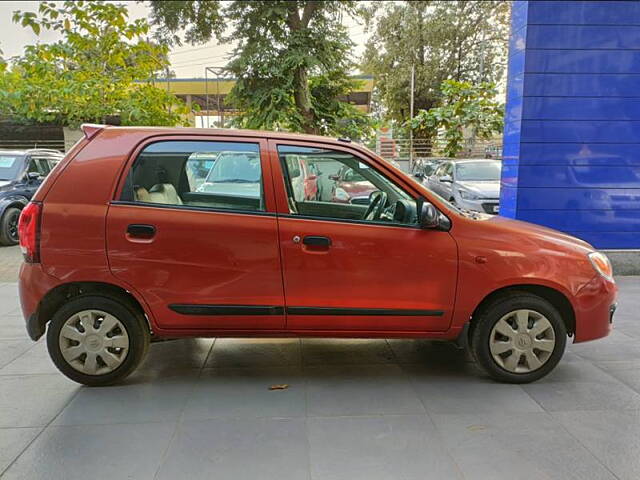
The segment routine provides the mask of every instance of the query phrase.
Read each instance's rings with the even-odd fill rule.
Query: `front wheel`
[[[558,364],[565,350],[567,334],[566,327],[558,310],[545,299],[525,292],[511,292],[510,294],[497,298],[479,313],[478,318],[473,320],[471,339],[471,348],[480,366],[493,378],[499,381],[510,383],[528,383],[544,377]]]
[[[18,222],[21,211],[19,208],[11,207],[6,209],[0,220],[0,244],[6,246],[16,245],[19,241],[18,232]]]
[[[47,346],[53,362],[62,373],[72,380],[90,386],[108,385],[120,381],[130,374],[142,361],[147,351],[150,339],[149,330],[142,315],[123,302],[110,298],[94,295],[84,295],[72,299],[54,314],[47,331]]]

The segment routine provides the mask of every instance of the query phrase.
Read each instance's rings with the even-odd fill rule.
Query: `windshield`
[[[497,161],[492,161],[484,162],[470,162],[460,163],[456,165],[456,179],[459,181],[499,181],[501,172],[501,162]]]
[[[216,183],[259,183],[261,174],[259,154],[251,152],[241,153],[221,154],[216,161],[205,182]]]
[[[16,179],[19,173],[21,162],[20,163],[21,156],[13,155],[0,155],[0,180],[4,180],[4,181]]]

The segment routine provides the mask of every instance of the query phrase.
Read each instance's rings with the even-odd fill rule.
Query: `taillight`
[[[40,230],[42,203],[38,202],[29,202],[23,209],[19,218],[18,227],[19,243],[25,262],[30,263],[40,263]]]

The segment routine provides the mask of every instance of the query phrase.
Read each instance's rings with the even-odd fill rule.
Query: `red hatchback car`
[[[20,297],[29,335],[35,340],[47,332],[48,350],[57,367],[71,379],[91,386],[120,381],[140,364],[151,341],[164,338],[211,336],[299,336],[428,338],[468,342],[479,364],[495,379],[508,382],[531,382],[550,372],[562,357],[568,335],[579,343],[609,334],[617,291],[608,259],[583,241],[549,229],[509,219],[459,211],[368,150],[345,141],[280,133],[224,130],[131,128],[84,126],[85,136],[50,174],[20,217],[20,241],[25,260],[20,273]],[[293,157],[315,166],[321,181],[330,186],[327,176],[348,167],[373,188],[366,205],[295,197],[288,165]],[[206,191],[196,188],[203,180],[194,177],[194,162],[220,151],[241,153],[244,163],[236,162]]]

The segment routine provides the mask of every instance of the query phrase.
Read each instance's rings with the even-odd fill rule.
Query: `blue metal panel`
[[[616,188],[612,189],[602,188],[552,188],[523,187],[520,183],[517,187],[518,193],[518,219],[525,210],[541,210],[550,211],[559,210],[563,211],[586,210],[627,210],[638,211],[640,203],[640,189],[628,189]]]
[[[543,143],[547,142],[562,143],[566,142],[573,143],[636,143],[640,138],[640,121],[578,121],[522,120],[521,142],[532,142]]]
[[[621,73],[625,74],[634,73],[640,73],[640,51],[628,50],[576,50],[565,49],[561,50],[526,50],[525,72],[530,73]]]
[[[528,17],[527,21],[529,25],[540,24],[579,25],[640,25],[640,3],[636,1],[578,1],[574,0],[564,1],[550,1],[535,1],[529,2]]]
[[[634,233],[640,236],[640,210],[577,210],[573,211],[565,210],[558,211],[536,210],[522,211],[518,216],[519,219],[539,224],[543,224],[562,231],[583,232],[609,232],[613,231],[617,232]]]
[[[518,146],[520,165],[608,165],[613,166],[640,165],[640,144],[609,144],[603,143],[599,144],[579,143],[525,143]]]
[[[589,97],[640,97],[640,76],[635,74],[544,74],[525,73],[524,96],[552,96]]]
[[[604,25],[564,25],[560,27],[556,25],[530,25],[527,29],[527,48],[550,49],[635,49],[640,48],[640,25]]]
[[[515,3],[513,10],[508,77],[501,201],[501,215],[550,226],[587,240],[599,248],[640,248],[640,2],[566,1],[531,1]]]
[[[518,178],[520,183],[530,187],[561,187],[570,188],[581,187],[604,188],[627,188],[640,190],[640,166],[561,166],[539,165],[519,165]],[[503,171],[503,180],[505,173]]]
[[[548,97],[524,97],[523,119],[578,120],[640,120],[640,98],[614,98],[598,97],[594,98]]]

